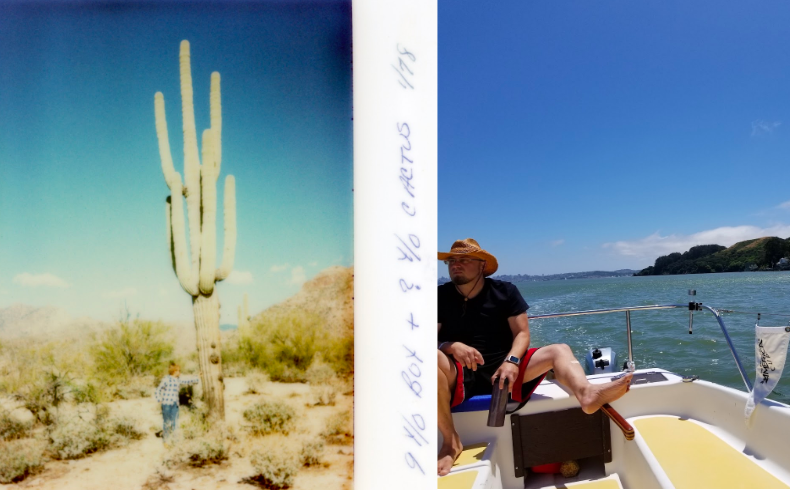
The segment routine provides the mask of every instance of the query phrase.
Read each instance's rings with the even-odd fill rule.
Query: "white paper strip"
[[[745,415],[747,419],[751,416],[756,406],[772,392],[782,375],[785,362],[790,334],[790,327],[767,327],[755,326],[756,339],[755,344],[756,376],[753,389],[746,402]]]
[[[437,371],[436,356],[437,280],[437,128],[438,52],[437,23],[438,5],[436,0],[354,0],[353,7],[355,242],[355,489],[436,489],[437,435]]]

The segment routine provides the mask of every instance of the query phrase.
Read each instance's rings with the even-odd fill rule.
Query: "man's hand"
[[[502,364],[491,378],[492,386],[498,376],[499,378],[499,385],[500,389],[504,389],[504,380],[509,379],[508,388],[508,392],[512,392],[514,384],[519,372],[519,366],[510,362],[503,362]]]
[[[476,371],[478,365],[484,365],[484,359],[478,350],[460,342],[453,342],[445,349],[446,353],[450,354],[459,362],[466,367],[475,371]]]

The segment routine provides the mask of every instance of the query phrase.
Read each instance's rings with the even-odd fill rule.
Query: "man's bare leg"
[[[443,437],[443,443],[438,455],[438,475],[443,476],[449,473],[453,464],[463,449],[459,434],[455,430],[450,409],[451,399],[456,383],[456,368],[447,355],[438,350],[438,428]]]
[[[579,402],[583,411],[589,414],[596,412],[604,405],[620,398],[628,391],[632,377],[631,373],[617,380],[602,384],[590,384],[581,366],[574,356],[570,348],[564,344],[553,344],[539,349],[532,357],[525,373],[524,380],[528,381],[553,368],[557,381],[570,389]]]

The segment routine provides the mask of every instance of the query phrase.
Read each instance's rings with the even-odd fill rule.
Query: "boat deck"
[[[597,437],[574,440],[575,430],[563,430],[563,424],[577,424],[578,402],[565,388],[553,381],[543,381],[525,407],[507,418],[504,427],[494,428],[485,426],[488,413],[484,401],[477,400],[477,409],[454,412],[454,420],[468,451],[459,459],[450,475],[438,479],[439,488],[790,488],[790,458],[786,445],[790,437],[790,406],[765,400],[758,408],[748,425],[743,416],[746,393],[703,381],[684,383],[680,376],[661,370],[638,370],[631,392],[611,405],[635,428],[634,441],[627,441],[616,425],[606,422],[602,448],[590,448],[590,440],[599,445]],[[535,473],[528,468],[533,465],[568,460],[576,460],[582,469],[576,477],[567,479],[560,475]],[[541,451],[520,449],[546,446],[553,434],[562,434],[561,449],[555,461],[541,461]],[[517,434],[514,426],[528,426],[530,421],[537,427],[550,426],[545,430],[521,429],[524,436]],[[591,383],[607,382],[611,375],[590,376]]]

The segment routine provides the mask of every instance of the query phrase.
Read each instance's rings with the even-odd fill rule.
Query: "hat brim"
[[[498,268],[498,264],[497,259],[492,255],[482,250],[480,251],[457,253],[449,252],[445,253],[441,252],[438,253],[438,260],[447,260],[451,258],[472,257],[480,259],[485,261],[485,267],[483,273],[486,277],[495,273]]]

